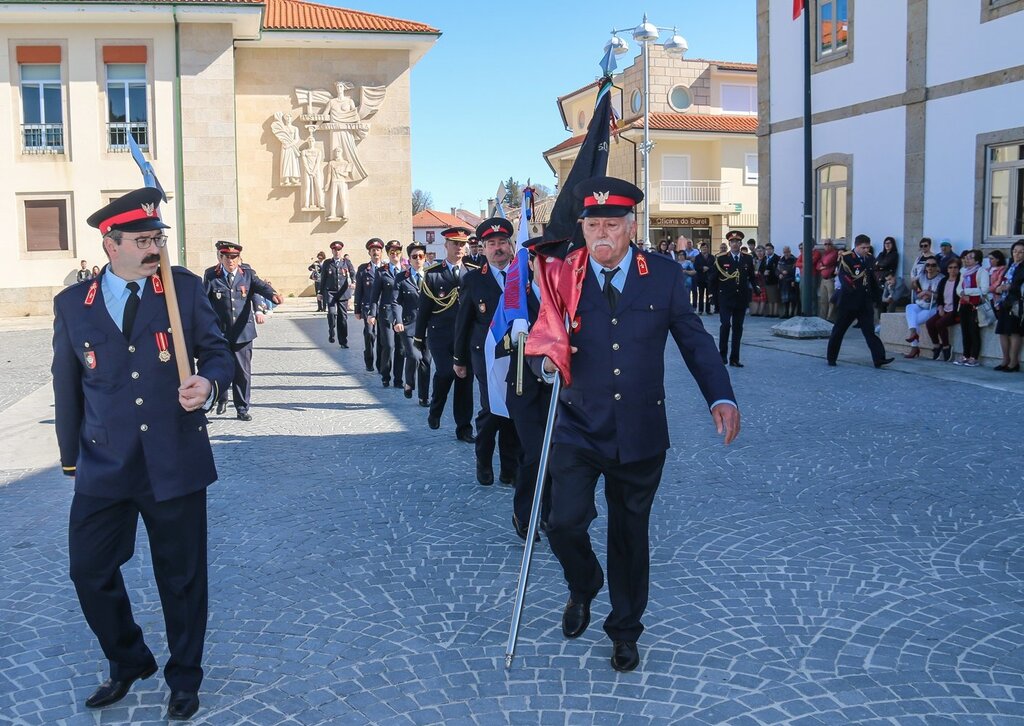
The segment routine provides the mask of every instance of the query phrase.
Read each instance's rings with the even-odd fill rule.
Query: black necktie
[[[227,276],[227,283],[229,287],[233,285],[234,279],[234,273],[229,272]]]
[[[507,275],[506,271],[502,270],[500,272],[502,280],[502,288],[504,289],[507,279]]]
[[[138,310],[140,303],[138,295],[140,288],[137,282],[133,281],[127,284],[127,288],[131,293],[125,305],[122,326],[123,333],[126,339],[130,340],[133,326]]]
[[[739,261],[739,257],[738,255],[734,255],[734,261],[738,263]]]
[[[621,270],[618,267],[613,270],[602,270],[601,273],[604,277],[604,290],[605,296],[608,301],[611,312],[615,311],[617,302],[619,298],[619,292],[612,283],[612,279]]]
[[[453,272],[454,276],[457,281],[460,279],[460,267],[458,266],[454,266],[453,268]]]

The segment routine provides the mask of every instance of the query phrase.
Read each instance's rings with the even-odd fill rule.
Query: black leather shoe
[[[152,664],[140,674],[134,677],[122,680],[107,680],[97,688],[95,692],[86,699],[85,704],[86,708],[101,708],[117,702],[124,698],[135,681],[149,678],[157,672],[157,666]]]
[[[893,362],[895,359],[891,357],[888,357],[874,363],[875,368],[880,368]]]
[[[405,398],[410,399],[412,398],[413,392],[411,388],[405,388],[404,390],[404,394]]]
[[[721,357],[723,365],[727,365],[728,363],[727,357],[725,356],[723,356]]]
[[[514,513],[512,517],[512,522],[517,535],[524,541],[526,541],[528,533],[528,523],[521,523]],[[534,542],[540,542],[540,538],[539,534],[535,533]]]
[[[735,361],[730,361],[729,365],[732,367],[741,368],[745,366],[737,360],[733,360]]]
[[[252,415],[247,411],[237,412],[237,418],[242,421],[246,421],[247,422],[252,420]]]
[[[228,405],[226,401],[222,401],[217,403],[216,412],[219,416],[225,413],[227,409],[227,405]]]
[[[613,653],[611,659],[611,664],[614,670],[621,672],[628,672],[637,668],[640,662],[639,652],[635,641],[618,641],[613,641]]]
[[[436,418],[428,417],[427,421],[429,429],[436,430],[440,428],[440,420]]]
[[[418,404],[422,407],[429,407],[429,401],[425,399],[420,399]]]
[[[350,348],[349,347],[347,343],[339,343],[340,348],[346,349]]]
[[[589,625],[591,617],[590,610],[590,605],[593,598],[580,602],[574,602],[570,595],[563,612],[562,621],[562,632],[565,637],[571,639],[577,638],[584,633]]]
[[[477,462],[476,469],[476,477],[479,484],[487,486],[492,485],[494,481],[493,471],[490,466]]]
[[[166,717],[170,720],[188,720],[198,711],[200,703],[197,692],[181,691],[172,691],[168,705]]]
[[[836,361],[827,361],[827,365],[830,367],[836,367],[837,365]]]
[[[515,483],[516,474],[505,470],[501,470],[499,474],[499,482],[502,484],[511,486]]]
[[[469,431],[465,430],[456,434],[456,438],[460,441],[471,444],[475,443],[476,439],[474,435]]]
[[[389,381],[385,380],[381,382],[383,383],[382,384],[383,388],[388,388],[391,386],[390,385]]]
[[[329,337],[329,343],[334,343],[336,340],[335,336],[332,334],[330,334]]]
[[[366,367],[366,371],[368,372],[372,372],[374,371],[374,367],[371,365],[367,365]]]

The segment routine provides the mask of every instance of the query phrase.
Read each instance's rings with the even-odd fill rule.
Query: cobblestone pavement
[[[51,379],[50,372],[51,329],[43,330],[0,331],[0,379],[3,383],[0,387],[0,413]]]
[[[253,423],[222,416],[211,425],[221,480],[209,490],[211,609],[200,722],[214,724],[785,724],[1024,724],[1024,521],[1020,427],[1024,396],[856,365],[826,368],[820,359],[752,345],[745,352],[746,368],[732,372],[745,420],[740,440],[726,450],[715,437],[702,402],[671,346],[668,386],[673,443],[652,522],[652,590],[638,672],[617,675],[608,665],[610,646],[599,626],[609,607],[605,590],[594,603],[595,623],[580,640],[565,641],[558,626],[566,589],[546,543],[537,548],[517,659],[508,673],[502,661],[522,549],[510,526],[511,490],[474,484],[471,448],[454,440],[450,418],[435,432],[424,426],[424,411],[362,370],[360,351],[327,347],[323,322],[307,314],[280,312],[262,330],[254,360]],[[86,712],[80,703],[106,675],[103,658],[83,620],[66,573],[66,523],[71,488],[56,470],[0,474],[0,722],[19,724],[160,723],[167,689],[158,678],[138,684],[123,702],[100,713]],[[124,569],[137,616],[159,661],[167,656],[144,532],[135,557]],[[601,516],[592,530],[602,558],[605,519]]]

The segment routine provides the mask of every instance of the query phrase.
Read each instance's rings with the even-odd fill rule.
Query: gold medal
[[[161,363],[168,363],[171,359],[171,353],[167,350],[160,350],[158,357]]]

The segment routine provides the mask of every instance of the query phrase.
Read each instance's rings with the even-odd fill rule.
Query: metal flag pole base
[[[547,421],[542,445],[541,456],[539,463],[535,491],[531,511],[516,597],[513,609],[511,625],[505,657],[505,668],[510,669],[513,661],[522,614],[535,538],[538,530],[543,492],[550,452],[551,443],[561,384],[561,376],[557,373],[552,389]]]

